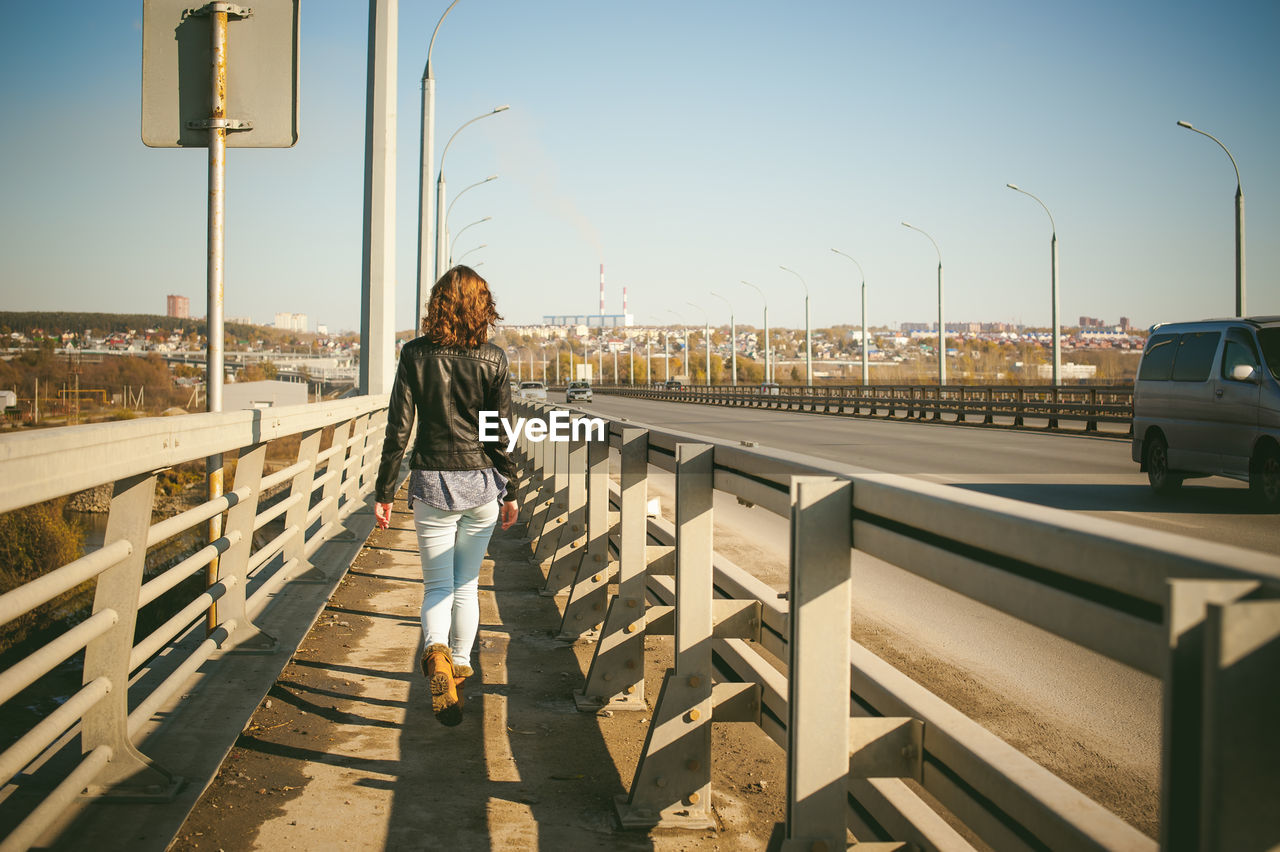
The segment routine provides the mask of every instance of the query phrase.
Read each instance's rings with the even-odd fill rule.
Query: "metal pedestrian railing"
[[[265,410],[147,419],[28,432],[0,437],[0,513],[107,484],[113,485],[103,547],[0,596],[0,624],[6,624],[85,582],[93,583],[93,603],[88,616],[0,673],[0,704],[6,704],[46,674],[83,652],[82,687],[0,753],[0,827],[3,851],[29,849],[75,800],[85,794],[139,800],[172,798],[181,780],[146,756],[137,745],[140,732],[175,699],[196,671],[215,654],[232,650],[272,650],[276,642],[257,622],[272,599],[290,583],[328,581],[310,561],[372,490],[385,430],[386,396]],[[234,482],[228,493],[155,523],[151,518],[160,469],[222,453],[236,453]],[[147,551],[223,515],[222,534],[154,577],[143,576]],[[139,611],[216,562],[214,579],[147,636],[135,636]],[[262,471],[270,442],[296,436],[299,448],[293,463],[267,476]],[[268,506],[259,499],[274,489],[283,493]],[[186,656],[161,651],[194,647]]]
[[[1098,432],[1100,423],[1130,426],[1132,418],[1132,383],[1120,385],[1094,386],[1010,385],[971,385],[771,386],[713,386],[687,385],[674,390],[658,386],[600,385],[594,392],[637,398],[899,420],[924,420],[982,426]]]
[[[595,652],[577,701],[582,709],[644,710],[644,636],[674,633],[675,660],[654,703],[643,753],[617,814],[625,826],[705,827],[712,825],[711,722],[754,722],[784,750],[788,777],[783,849],[845,848],[848,830],[859,841],[886,843],[882,848],[971,849],[970,836],[995,849],[1264,849],[1280,843],[1280,740],[1274,721],[1280,714],[1280,557],[1197,541],[892,475],[841,473],[819,459],[607,420],[607,440],[532,441],[525,435],[518,448],[525,471],[521,518],[528,521],[532,555],[546,570],[545,595],[567,594],[561,636],[596,635]],[[872,556],[1153,676],[1164,683],[1159,839],[1151,839],[852,640],[850,559]],[[791,579],[786,599],[714,551],[713,489],[790,519]],[[675,523],[646,515],[647,477],[650,465],[676,474]],[[555,406],[517,403],[519,416],[546,419]]]

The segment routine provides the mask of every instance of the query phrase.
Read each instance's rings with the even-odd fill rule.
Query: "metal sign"
[[[298,139],[299,0],[258,0],[252,6],[223,2],[202,4],[197,0],[144,0],[141,140],[149,147],[208,147],[211,112],[210,84],[212,69],[211,40],[212,10],[228,14],[226,81],[226,146],[231,147],[292,147]]]

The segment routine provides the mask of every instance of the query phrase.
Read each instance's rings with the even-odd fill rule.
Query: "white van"
[[[1280,510],[1280,317],[1257,317],[1155,325],[1150,331],[1134,388],[1132,457],[1148,475],[1151,488],[1162,495],[1176,491],[1184,479],[1198,476],[1221,475],[1248,482],[1257,499],[1269,510]]]

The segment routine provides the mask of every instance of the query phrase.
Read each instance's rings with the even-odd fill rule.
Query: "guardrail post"
[[[1061,399],[1060,388],[1056,386],[1050,387],[1051,410],[1053,414],[1049,417],[1047,429],[1057,429],[1059,424],[1058,418],[1055,415],[1060,411]]]
[[[228,591],[221,599],[219,608],[220,622],[236,622],[230,641],[233,650],[249,652],[273,652],[277,646],[277,640],[253,624],[247,612],[248,563],[253,543],[253,525],[257,514],[266,444],[261,443],[240,449],[237,459],[234,481],[234,490],[248,489],[249,495],[228,509],[225,534],[234,541],[219,561],[219,580],[230,579]]]
[[[332,474],[326,481],[321,493],[321,500],[324,506],[320,517],[322,528],[333,531],[329,534],[337,533],[336,526],[339,522],[339,504],[342,487],[343,471],[346,465],[347,453],[346,446],[352,421],[348,420],[334,425],[330,448],[341,443],[343,448],[329,457],[326,467],[326,475]],[[351,536],[347,531],[344,535]]]
[[[365,414],[352,420],[352,434],[344,439],[348,441],[346,457],[341,475],[342,483],[340,491],[344,502],[339,509],[339,519],[344,520],[353,512],[356,504],[359,500],[361,467],[363,466],[364,448],[367,438],[369,415]]]
[[[1221,675],[1207,671],[1217,643],[1209,638],[1212,631],[1206,622],[1211,605],[1222,606],[1235,603],[1258,588],[1255,581],[1216,581],[1176,579],[1168,581],[1165,618],[1170,654],[1163,685],[1163,729],[1160,846],[1172,852],[1210,848],[1201,845],[1202,832],[1209,829],[1208,814],[1202,812],[1202,798],[1213,793],[1204,776],[1217,758],[1206,751],[1215,738],[1206,735],[1206,727],[1221,718],[1220,710],[1207,690]],[[1260,748],[1259,742],[1246,742],[1244,748]],[[1274,714],[1268,722],[1275,737]],[[1242,711],[1246,717],[1257,708]],[[1267,757],[1274,763],[1275,751]]]
[[[607,599],[607,587],[613,568],[609,558],[609,444],[607,434],[603,440],[595,440],[588,436],[586,449],[587,461],[587,498],[586,517],[587,537],[586,548],[579,562],[562,619],[559,635],[560,639],[573,639],[582,635],[588,628],[598,630],[602,625]]]
[[[1015,398],[1014,402],[1015,408],[1014,427],[1024,427],[1024,421],[1023,413],[1025,409],[1025,393],[1022,387],[1015,388]]]
[[[673,827],[704,830],[715,826],[711,805],[710,773],[712,704],[712,546],[713,446],[699,444],[676,445],[676,563],[675,652],[674,668],[666,672],[629,794],[616,802],[623,827]]]
[[[1097,416],[1099,404],[1099,396],[1097,388],[1090,388],[1088,392],[1089,398],[1088,402],[1090,411],[1090,416],[1086,421],[1085,432],[1098,432],[1098,423]]]
[[[621,437],[621,486],[619,568],[618,591],[609,604],[602,630],[589,667],[583,691],[574,695],[579,710],[592,711],[605,707],[622,710],[645,710],[644,685],[644,611],[647,558],[647,491],[648,431],[636,428],[624,428]]]
[[[286,529],[297,527],[300,532],[283,545],[282,557],[286,565],[292,558],[297,560],[292,574],[296,578],[308,573],[312,576],[299,581],[307,583],[326,583],[332,578],[314,566],[306,556],[307,526],[306,519],[311,507],[311,497],[316,470],[322,431],[316,428],[301,435],[297,462],[307,462],[308,467],[293,476],[290,497],[298,497],[298,502],[285,512],[284,523]]]
[[[112,628],[86,645],[83,669],[84,685],[103,677],[110,682],[110,691],[83,715],[81,733],[81,750],[84,755],[104,746],[110,749],[110,759],[95,779],[90,793],[143,799],[172,800],[182,780],[151,761],[132,744],[128,731],[130,660],[138,612],[139,592],[143,579],[156,476],[149,472],[115,482],[103,544],[107,546],[123,538],[133,547],[129,556],[97,577],[92,613],[114,610],[118,618]]]
[[[844,635],[851,618],[851,575],[850,571],[852,483],[823,477],[793,477],[791,489],[791,517],[790,626],[788,690],[787,811],[783,850],[845,849],[850,727],[849,711],[850,679],[849,644]]]
[[[571,440],[561,445],[567,447],[568,513],[548,570],[546,583],[540,594],[544,596],[553,596],[563,593],[569,589],[583,555],[586,538],[586,508],[587,442],[580,436],[575,436],[571,434]]]
[[[552,474],[551,501],[543,515],[532,557],[540,566],[549,558],[555,554],[557,544],[566,520],[568,511],[569,464],[569,448],[567,443],[557,442],[548,446],[545,451]]]
[[[983,422],[984,425],[994,425],[993,407],[994,403],[993,389],[989,386],[984,389],[985,411]]]
[[[1253,600],[1208,605],[1203,661],[1204,684],[1203,731],[1200,808],[1200,850],[1273,849],[1280,846],[1280,818],[1274,805],[1280,801],[1280,768],[1276,767],[1280,748],[1280,683],[1275,675],[1280,669],[1280,600]]]

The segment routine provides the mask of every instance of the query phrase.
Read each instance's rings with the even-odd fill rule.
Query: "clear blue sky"
[[[1233,172],[1226,156],[1211,140],[1174,126],[1182,118],[1224,140],[1239,162],[1247,205],[1249,312],[1280,314],[1280,51],[1280,4],[1260,2],[853,2],[461,0],[441,29],[432,62],[437,88],[437,148],[464,121],[502,103],[512,109],[464,130],[449,153],[446,175],[453,192],[496,172],[501,178],[466,195],[453,210],[453,231],[486,215],[494,218],[460,236],[456,255],[487,242],[469,258],[490,281],[509,322],[598,309],[598,263],[607,267],[609,311],[618,312],[624,283],[639,322],[702,321],[694,302],[723,324],[729,311],[711,290],[732,300],[741,321],[758,322],[761,300],[738,280],[752,280],[769,294],[771,325],[801,325],[802,297],[789,265],[809,282],[815,326],[858,321],[857,272],[832,246],[857,257],[866,273],[872,324],[936,319],[936,255],[926,239],[898,224],[905,219],[931,233],[943,252],[948,319],[1049,323],[1049,220],[1035,202],[1004,187],[1010,181],[1039,196],[1054,213],[1059,238],[1062,318],[1130,316],[1138,324],[1232,313],[1234,303]],[[98,2],[7,3],[0,45],[0,308],[163,312],[166,293],[188,294],[194,314],[205,312],[205,151],[147,149],[140,143],[141,1],[113,14]],[[226,312],[269,323],[275,311],[301,311],[334,329],[359,327],[367,14],[362,4],[309,0],[302,5],[301,140],[292,150],[232,149],[229,153]],[[415,276],[419,86],[429,34],[448,2],[402,0],[399,13],[397,328],[410,328]]]

